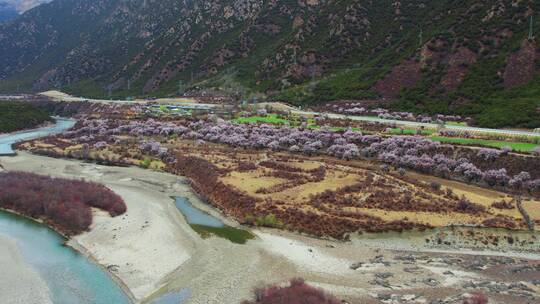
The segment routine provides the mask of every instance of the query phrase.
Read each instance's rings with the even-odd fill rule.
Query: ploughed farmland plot
[[[487,191],[462,183],[460,189],[455,194],[452,185],[438,187],[423,176],[412,178],[402,176],[397,172],[384,172],[359,161],[342,162],[327,158],[297,156],[293,157],[285,153],[242,152],[232,156],[234,152],[223,147],[210,146],[203,148],[179,142],[183,156],[179,156],[180,162],[175,165],[176,173],[184,174],[192,178],[195,188],[202,193],[216,206],[244,222],[256,225],[282,227],[315,235],[340,238],[349,232],[362,231],[372,232],[453,225],[465,225],[527,229],[516,206],[516,202],[502,193],[494,191]],[[504,201],[512,207],[502,209],[491,206],[497,201]],[[260,162],[254,160],[267,158]]]

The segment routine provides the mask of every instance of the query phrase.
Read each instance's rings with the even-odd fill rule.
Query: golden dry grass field
[[[166,145],[182,155],[200,158],[216,166],[219,170],[219,181],[238,192],[256,199],[257,208],[277,215],[290,213],[291,208],[305,214],[319,216],[333,222],[345,221],[358,226],[358,230],[363,230],[370,225],[385,227],[390,222],[395,229],[397,223],[408,223],[407,227],[438,227],[454,225],[501,227],[516,229],[527,229],[522,214],[517,210],[514,198],[504,193],[463,183],[410,172],[402,176],[395,171],[382,172],[377,165],[366,161],[343,161],[327,157],[311,157],[265,151],[243,150],[216,144],[195,145],[192,140],[168,140]],[[136,139],[125,138],[123,145],[111,145],[105,150],[90,149],[86,153],[90,158],[120,161],[125,164],[145,166],[155,170],[166,170],[165,163],[141,154],[136,145]],[[23,148],[33,151],[51,151],[57,155],[76,157],[82,153],[83,147],[66,139],[45,139],[23,144]],[[533,221],[540,221],[540,201],[524,199],[523,205]],[[494,207],[493,203],[505,201],[510,207],[502,209]],[[281,218],[287,226],[287,216]]]

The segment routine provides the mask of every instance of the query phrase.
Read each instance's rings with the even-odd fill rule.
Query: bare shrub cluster
[[[290,285],[286,287],[282,287],[275,285],[273,285],[261,288],[255,290],[255,300],[242,302],[242,304],[339,304],[341,302],[333,296],[328,294],[324,291],[311,286],[305,283],[303,279],[294,279],[290,281]]]
[[[121,197],[102,185],[95,183],[78,180],[70,180],[20,172],[2,172],[0,176],[0,208],[9,209],[30,217],[43,220],[66,235],[74,235],[88,230],[92,222],[91,207],[98,208],[106,211],[112,216],[122,215],[126,210],[126,206]]]

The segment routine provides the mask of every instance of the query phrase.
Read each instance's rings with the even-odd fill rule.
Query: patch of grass
[[[263,123],[277,125],[288,125],[292,127],[299,127],[302,123],[299,118],[297,119],[295,118],[290,120],[286,119],[280,118],[275,114],[270,114],[266,116],[257,116],[245,117],[237,118],[231,121],[238,123]],[[306,121],[308,129],[319,129],[323,126],[318,125],[314,119],[311,118]],[[350,128],[342,127],[330,127],[329,129],[334,132],[345,132]],[[355,127],[351,128],[351,130],[355,132],[363,132],[362,129]],[[424,135],[431,135],[433,132],[429,133],[425,133]],[[366,132],[367,135],[370,132]],[[414,132],[411,134],[415,134]]]
[[[415,129],[403,129],[403,133],[400,128],[393,128],[388,131],[390,131],[389,133],[393,135],[417,135],[417,130]],[[425,135],[429,136],[433,134],[435,132],[432,130],[422,130],[421,133],[421,135]]]
[[[151,169],[156,171],[160,171],[164,169],[166,165],[165,164],[163,161],[159,160],[155,160],[151,158],[147,157],[145,159],[140,161],[139,164],[139,166],[145,169]]]
[[[255,217],[251,215],[248,215],[245,220],[246,222],[250,223],[255,226],[264,227],[279,228],[283,227],[283,222],[282,222],[273,214],[268,214],[264,216]]]
[[[456,126],[465,126],[465,127],[469,125],[465,122],[445,122],[445,125]]]
[[[244,230],[228,226],[220,227],[214,227],[196,224],[190,224],[193,230],[197,232],[202,238],[207,238],[213,235],[227,239],[234,243],[239,244],[245,244],[249,240],[255,237],[250,231]]]
[[[167,105],[160,105],[159,108],[162,112],[166,113],[170,112],[169,107],[168,109]]]
[[[152,162],[152,159],[148,158],[143,159],[145,160],[140,161],[139,165],[143,168],[146,169],[148,169],[150,166]]]
[[[513,150],[521,152],[529,152],[538,146],[535,144],[530,143],[514,142],[504,141],[490,140],[478,139],[458,138],[435,136],[431,136],[430,139],[438,142],[455,144],[473,146],[483,146],[497,148],[501,148],[507,146],[511,147]]]
[[[278,119],[278,115],[274,114],[270,114],[266,116],[261,116],[241,117],[233,120],[233,122],[240,123],[265,123],[279,125],[290,124],[290,121],[285,119],[279,118]]]

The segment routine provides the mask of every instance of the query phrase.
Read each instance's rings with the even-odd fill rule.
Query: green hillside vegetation
[[[496,148],[511,147],[514,151],[523,152],[530,152],[534,150],[538,145],[533,143],[513,142],[507,141],[489,140],[479,139],[461,138],[445,137],[437,136],[433,136],[428,138],[432,139],[430,140],[446,143],[471,146],[482,146]]]
[[[279,118],[278,115],[274,114],[268,114],[270,115],[262,116],[258,116],[242,117],[234,119],[233,121],[237,123],[265,123],[270,124],[281,125],[290,124],[290,121],[286,119]]]
[[[25,129],[34,128],[48,121],[53,121],[53,120],[46,111],[31,105],[18,102],[10,102],[0,101],[0,133],[7,133]]]
[[[214,227],[196,224],[189,224],[200,236],[204,238],[208,238],[213,235],[230,240],[232,242],[238,244],[244,244],[251,239],[255,237],[252,233],[246,230],[228,226],[222,227]]]
[[[148,5],[145,0],[74,0],[70,1],[56,1],[28,12],[12,23],[0,25],[0,91],[59,89],[75,95],[100,98],[148,97],[170,96],[189,91],[211,89],[235,95],[240,99],[256,95],[271,100],[283,101],[304,107],[337,100],[388,99],[393,101],[392,109],[427,114],[457,114],[474,117],[478,125],[488,127],[540,127],[537,109],[540,80],[516,75],[519,86],[504,86],[504,73],[510,57],[518,51],[529,35],[529,16],[534,15],[532,34],[540,34],[540,18],[533,1],[518,1],[510,5],[504,1],[453,0],[431,1],[358,0],[316,1],[236,1],[216,0],[202,5],[197,1],[161,0]],[[451,57],[462,52],[466,54],[464,61],[450,68]],[[453,69],[463,73],[455,87],[444,84],[444,79],[457,79]],[[524,62],[533,67],[535,76],[540,70],[540,64],[514,59],[514,65]],[[536,50],[540,50],[539,39],[530,39]]]

